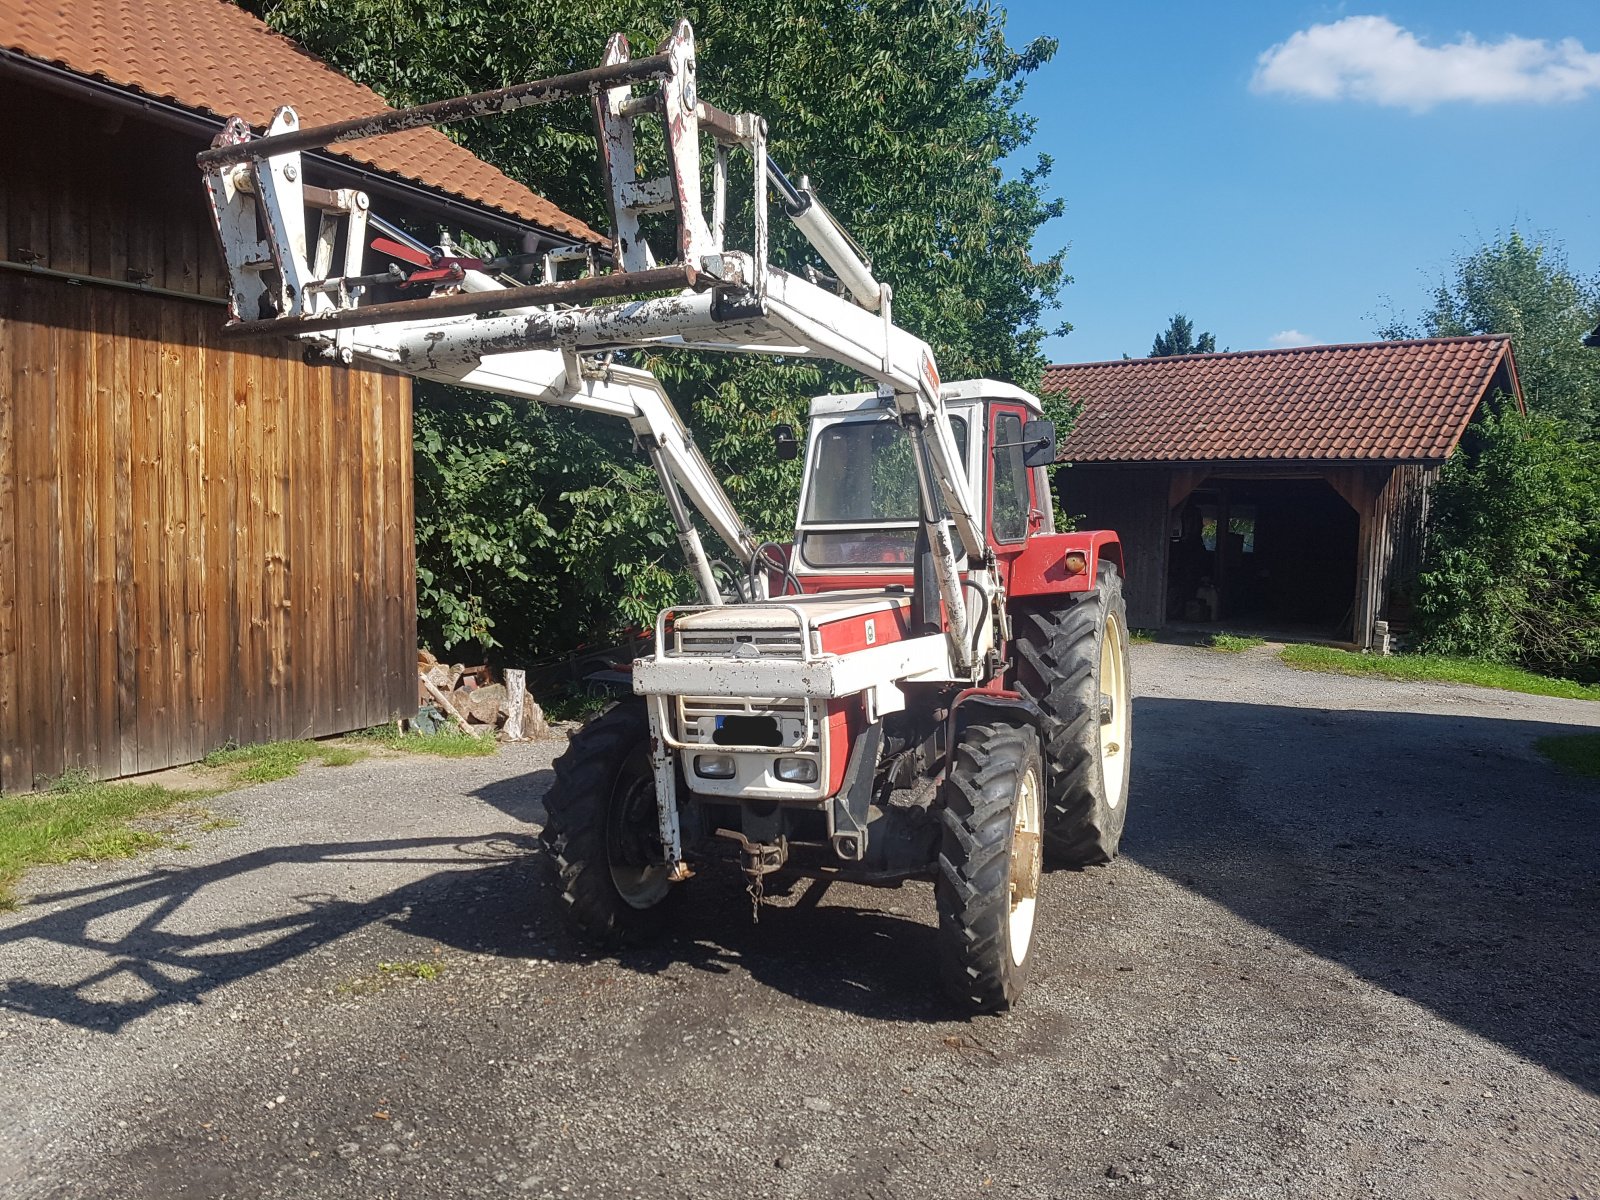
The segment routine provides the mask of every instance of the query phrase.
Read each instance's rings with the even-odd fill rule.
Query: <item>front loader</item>
[[[262,137],[235,118],[200,158],[233,288],[229,330],[297,336],[313,361],[374,363],[424,378],[622,417],[655,466],[701,601],[659,613],[652,654],[633,663],[633,696],[590,722],[557,761],[544,838],[574,927],[610,947],[655,935],[696,870],[740,869],[758,907],[767,881],[780,871],[882,886],[931,878],[939,907],[939,969],[949,994],[973,1011],[1004,1010],[1019,997],[1028,974],[1043,863],[1085,866],[1114,858],[1125,821],[1132,736],[1121,544],[1111,532],[1055,532],[1048,485],[1056,437],[1035,396],[1002,381],[942,381],[931,348],[893,321],[893,293],[804,179],[793,181],[768,157],[762,118],[721,112],[697,96],[693,31],[682,21],[652,56],[634,59],[618,34],[599,68],[306,130],[285,107]],[[612,263],[563,278],[563,257],[549,254],[531,282],[525,255],[487,261],[416,242],[370,213],[366,195],[309,185],[302,150],[570,98],[592,103],[613,227]],[[744,525],[657,381],[627,356],[675,349],[831,359],[859,373],[863,390],[812,401],[798,513],[788,543],[760,542]],[[796,273],[768,261],[769,202],[774,198],[827,268]],[[643,175],[639,122],[657,122],[666,171]],[[729,245],[730,193],[749,203],[749,244]],[[718,571],[691,508],[738,564]],[[798,453],[793,431],[781,431],[774,453]]]

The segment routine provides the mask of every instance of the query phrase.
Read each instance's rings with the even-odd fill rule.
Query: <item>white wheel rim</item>
[[[613,863],[610,868],[613,883],[620,897],[631,907],[642,910],[649,909],[662,900],[670,887],[669,870],[664,866],[632,867]]]
[[[1030,763],[1023,775],[1016,804],[1009,877],[1010,907],[1008,925],[1010,953],[1013,964],[1020,966],[1027,957],[1036,915],[1038,885],[1042,871],[1042,806],[1037,765]]]
[[[1122,630],[1115,616],[1107,616],[1100,656],[1100,763],[1106,803],[1112,809],[1119,807],[1123,799],[1130,724],[1129,699],[1126,686],[1127,675],[1124,657]]]

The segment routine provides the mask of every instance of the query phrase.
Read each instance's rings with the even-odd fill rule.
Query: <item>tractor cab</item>
[[[914,444],[898,421],[893,401],[871,393],[819,396],[811,403],[808,448],[791,567],[807,591],[908,582],[914,558],[920,512]],[[1038,399],[1013,385],[982,379],[942,385],[941,396],[965,471],[969,494],[984,501],[986,535],[998,556],[1020,549],[1030,534],[1054,532],[1046,463],[1054,460],[1054,425],[1044,421]]]

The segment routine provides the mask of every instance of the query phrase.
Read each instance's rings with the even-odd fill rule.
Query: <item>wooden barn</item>
[[[21,791],[74,768],[107,778],[193,761],[222,744],[335,734],[416,710],[411,381],[379,371],[305,366],[292,343],[222,337],[226,285],[194,158],[233,113],[264,127],[277,105],[292,102],[310,124],[380,110],[381,100],[222,0],[0,0],[0,456],[0,790]],[[599,242],[598,235],[433,130],[412,131],[308,158],[309,182],[366,189],[376,210],[423,235],[463,229],[528,249]]]
[[[1486,401],[1499,394],[1522,405],[1510,340],[1500,335],[1127,360],[1050,367],[1044,390],[1065,393],[1082,411],[1062,446],[1059,485],[1065,509],[1083,526],[1116,528],[1126,544],[1130,625],[1153,630],[1173,623],[1304,636],[1370,648],[1383,622],[1401,633],[1409,618],[1410,590],[1419,567],[1430,485]]]

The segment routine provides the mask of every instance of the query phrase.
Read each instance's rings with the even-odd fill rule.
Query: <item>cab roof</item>
[[[986,399],[1015,401],[1024,404],[1033,414],[1042,415],[1042,404],[1036,396],[1010,383],[988,379],[975,379],[944,383],[941,387],[941,397],[946,403],[973,402]],[[812,399],[810,408],[811,416],[834,415],[874,409],[884,403],[874,391],[817,396]]]

